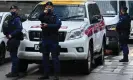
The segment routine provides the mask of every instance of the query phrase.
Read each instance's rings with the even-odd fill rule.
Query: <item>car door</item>
[[[99,49],[100,45],[101,35],[100,37],[100,32],[99,21],[100,23],[99,19],[95,19],[100,17],[97,16],[100,16],[100,12],[97,5],[95,4],[90,4],[88,7],[89,15],[90,19],[90,23],[92,27],[93,25],[93,34],[94,32],[93,36],[94,46],[94,50],[95,50]]]
[[[102,32],[103,29],[102,28],[104,27],[103,23],[103,19],[100,13],[100,11],[97,4],[94,4],[93,7],[94,11],[93,9],[94,17],[95,19],[96,17],[96,21],[94,21],[95,25],[95,35],[97,46],[98,51],[100,49],[101,49],[102,42],[103,38],[103,30]]]
[[[92,34],[93,39],[93,43],[94,51],[96,50],[97,45],[95,36],[94,32],[95,30],[94,25],[95,25],[92,21],[93,12],[93,8],[92,4],[89,4],[88,7],[88,11],[90,23],[91,26],[89,27],[92,27],[93,36]]]
[[[6,44],[8,39],[7,39],[3,33],[3,28],[8,26],[8,19],[10,16],[10,14],[9,14],[5,15],[5,16],[2,23],[0,35],[3,39],[3,40],[5,43]]]
[[[2,17],[4,16],[0,16],[0,32],[2,29],[3,21]],[[0,41],[4,36],[4,35],[1,31],[0,34]]]

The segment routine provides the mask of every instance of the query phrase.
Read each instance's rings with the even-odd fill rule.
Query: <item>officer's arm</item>
[[[125,16],[121,18],[117,24],[117,28],[121,28],[121,27],[125,22],[127,19]]]
[[[123,18],[120,18],[118,23],[117,24],[116,29],[118,33],[123,27],[122,26],[125,22],[126,17],[121,17]]]
[[[20,18],[16,18],[15,20],[15,24],[17,28],[16,29],[16,30],[9,35],[13,36],[17,34],[17,33],[22,31],[22,21],[21,23]]]
[[[62,24],[60,19],[56,16],[56,24],[48,24],[47,27],[54,28],[58,28],[58,30],[61,26],[61,24]]]

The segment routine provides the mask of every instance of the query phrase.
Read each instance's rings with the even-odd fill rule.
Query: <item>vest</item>
[[[8,19],[8,25],[7,30],[8,28],[8,34],[12,33],[13,32],[17,29],[17,26],[15,24],[15,18],[18,18],[20,16],[10,16]],[[14,36],[11,37],[16,39],[19,40],[23,40],[23,33],[21,32],[16,33]]]
[[[43,28],[42,31],[43,34],[42,35],[43,39],[51,39],[54,40],[52,39],[56,40],[58,37],[58,29],[53,27],[45,27],[47,28]],[[56,22],[56,15],[46,15],[42,16],[43,19],[42,23],[53,24],[57,23]]]

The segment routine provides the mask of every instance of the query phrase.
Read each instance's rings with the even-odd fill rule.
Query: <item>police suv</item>
[[[60,29],[59,30],[59,45],[61,46],[60,51],[60,55],[59,57],[61,61],[74,61],[78,62],[79,66],[83,67],[82,70],[83,73],[89,73],[91,70],[93,64],[104,64],[104,51],[106,43],[106,33],[104,20],[100,13],[99,9],[96,3],[95,2],[81,1],[60,1],[56,0],[58,1],[52,1],[54,5],[54,11],[59,17],[62,21],[62,24]],[[23,28],[24,26],[23,32],[25,36],[25,38],[21,43],[18,52],[18,56],[20,59],[27,60],[28,63],[26,64],[33,63],[37,63],[42,60],[42,53],[39,52],[39,41],[41,41],[41,30],[40,26],[41,22],[38,19],[39,14],[44,11],[44,4],[47,2],[42,2],[38,4],[37,4],[34,9],[30,14],[25,22],[23,22]]]

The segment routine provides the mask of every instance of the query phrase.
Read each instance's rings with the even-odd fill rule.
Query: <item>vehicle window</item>
[[[58,15],[61,20],[84,20],[84,19],[86,16],[85,11],[85,7],[82,5],[66,5],[68,6],[64,5],[55,5],[54,8],[54,13]],[[42,13],[44,10],[44,6],[43,5],[39,5],[30,13],[32,14],[30,14],[28,19],[31,20],[38,20],[38,18],[41,12]]]
[[[101,1],[103,0],[99,1],[98,0],[94,2],[98,3],[97,4],[99,8],[102,15],[104,16],[107,15],[105,16],[112,15],[116,15],[118,11],[117,10],[117,1],[103,1],[105,0]]]
[[[93,11],[95,15],[100,15],[100,11],[97,5],[98,4],[93,4],[93,10],[95,11]]]
[[[6,27],[8,27],[8,20],[10,16],[7,16],[4,21],[2,27],[1,32],[3,32],[3,28]]]
[[[99,22],[99,21],[101,18],[100,10],[99,9],[97,5],[98,4],[90,4],[88,7],[89,14],[90,20],[90,22],[91,24]]]
[[[128,1],[129,7],[129,15],[132,16],[133,16],[133,10],[132,12],[133,8],[133,1]]]

